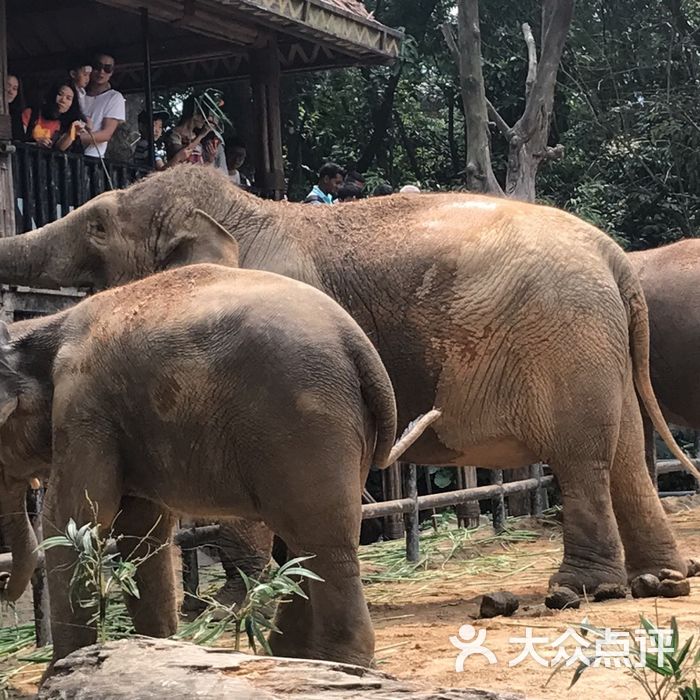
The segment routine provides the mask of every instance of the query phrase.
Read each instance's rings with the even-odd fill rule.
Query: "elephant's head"
[[[32,232],[0,239],[0,283],[29,285],[41,287],[80,286],[103,289],[145,277],[163,269],[199,262],[212,262],[232,266],[238,266],[238,245],[232,234],[220,222],[224,218],[217,213],[226,211],[225,195],[231,191],[225,178],[208,174],[200,178],[193,167],[180,166],[140,181],[125,190],[116,190],[101,194],[59,220]]]
[[[26,588],[36,567],[38,558],[36,537],[27,516],[26,499],[28,483],[38,475],[45,475],[50,468],[51,435],[50,424],[51,390],[31,371],[23,368],[40,361],[42,352],[23,359],[24,352],[13,347],[8,327],[0,321],[0,525],[4,536],[10,539],[12,554],[12,572],[8,579],[3,576],[0,588],[0,599],[13,601],[20,597]],[[13,328],[35,323],[30,321],[12,325]]]

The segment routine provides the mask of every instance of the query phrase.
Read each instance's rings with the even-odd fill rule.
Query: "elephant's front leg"
[[[95,520],[88,497],[97,508],[101,536],[106,537],[116,514],[121,496],[121,480],[116,465],[110,465],[107,453],[97,449],[92,460],[86,448],[85,453],[76,449],[75,456],[61,455],[54,463],[54,470],[48,490],[43,515],[43,530],[46,538],[65,532],[69,519],[73,519],[78,528]],[[81,577],[72,578],[78,561],[74,547],[56,546],[46,550],[45,557],[51,607],[51,626],[53,642],[53,663],[79,648],[95,643],[97,632],[94,620],[99,608],[99,594],[96,589],[97,583]]]
[[[153,637],[168,637],[177,631],[177,599],[173,557],[173,546],[170,542],[175,520],[169,511],[147,500],[127,496],[122,499],[119,513],[114,526],[115,535],[119,536],[118,547],[123,558],[131,560],[137,565],[136,576],[139,598],[125,594],[125,601],[137,633]]]

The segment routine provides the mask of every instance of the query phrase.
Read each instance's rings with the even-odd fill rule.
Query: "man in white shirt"
[[[115,65],[114,57],[108,54],[97,54],[94,60],[89,82],[84,99],[85,116],[93,122],[91,131],[84,130],[80,135],[80,139],[85,149],[84,155],[94,157],[103,157],[109,143],[119,123],[125,120],[125,100],[122,94],[112,88],[110,81]]]

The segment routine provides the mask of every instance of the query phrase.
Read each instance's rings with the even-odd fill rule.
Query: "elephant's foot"
[[[670,551],[665,551],[656,556],[648,556],[641,557],[635,560],[630,560],[629,555],[626,564],[628,581],[631,581],[642,575],[650,574],[659,578],[666,578],[662,574],[668,571],[678,572],[683,578],[689,575],[693,576],[697,569],[693,566],[692,560],[685,559],[675,548],[671,546]]]
[[[268,640],[272,654],[277,657],[316,659],[356,665],[368,668],[372,666],[374,655],[374,634],[368,634],[363,638],[355,637],[351,644],[331,643],[333,642],[311,644],[307,637],[303,638],[296,635],[289,636],[272,632]]]
[[[627,575],[621,563],[619,567],[609,567],[594,566],[590,562],[579,564],[572,563],[565,560],[560,567],[559,571],[552,576],[549,581],[550,589],[561,587],[567,588],[578,593],[583,593],[592,598],[599,587],[608,585],[625,586],[627,582]]]

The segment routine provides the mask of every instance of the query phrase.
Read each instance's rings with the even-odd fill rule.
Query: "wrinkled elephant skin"
[[[178,624],[171,547],[156,548],[170,540],[175,512],[217,518],[236,516],[262,521],[285,540],[294,556],[316,555],[305,564],[324,580],[305,582],[309,600],[298,597],[280,608],[278,627],[284,634],[272,634],[271,645],[276,655],[318,658],[368,665],[373,657],[374,636],[360,581],[357,548],[361,518],[361,491],[371,464],[387,467],[397,429],[394,395],[388,375],[374,347],[351,317],[326,295],[305,284],[272,273],[195,264],[92,296],[64,313],[11,325],[9,340],[0,347],[0,398],[15,393],[17,408],[0,429],[0,461],[5,479],[27,479],[21,462],[23,441],[30,439],[53,466],[43,522],[46,537],[62,532],[71,517],[79,527],[93,518],[90,502],[96,503],[103,529],[114,526],[122,556],[153,554],[136,570],[140,596],[127,601],[137,633],[159,637],[172,635]],[[71,579],[76,557],[71,548],[55,547],[46,551],[55,660],[95,640],[95,629],[88,624],[93,611],[71,603]]]
[[[262,201],[236,188],[214,169],[179,166],[143,180],[124,191],[107,193],[40,231],[0,241],[0,282],[113,286],[163,268],[207,259],[276,272],[311,284],[334,298],[353,316],[377,348],[393,383],[401,426],[433,404],[443,409],[443,418],[408,451],[406,459],[417,463],[518,467],[539,460],[549,462],[562,488],[564,511],[564,560],[553,582],[591,591],[602,583],[621,583],[630,575],[686,568],[651,484],[645,475],[642,427],[635,389],[642,395],[665,439],[671,437],[661,418],[648,381],[648,319],[643,294],[627,257],[609,237],[568,213],[548,207],[466,194],[393,196],[328,207]]]

